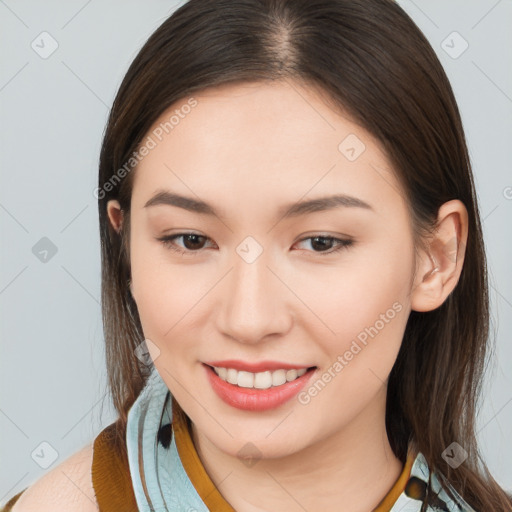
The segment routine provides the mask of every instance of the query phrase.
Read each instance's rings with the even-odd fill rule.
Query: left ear
[[[460,200],[451,200],[441,206],[438,213],[437,226],[432,236],[427,242],[427,249],[421,249],[417,259],[416,270],[411,296],[411,309],[420,312],[431,311],[442,305],[448,296],[454,289],[459,279],[463,266],[468,233],[468,217],[466,208]]]

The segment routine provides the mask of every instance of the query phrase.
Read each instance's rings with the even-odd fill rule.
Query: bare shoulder
[[[99,510],[96,500],[93,486],[91,472],[93,456],[93,443],[91,443],[69,457],[34,483],[28,487],[18,500],[12,509],[13,512],[95,512]]]

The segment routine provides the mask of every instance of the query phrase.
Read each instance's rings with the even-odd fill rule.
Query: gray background
[[[0,230],[0,306],[1,310],[0,385],[0,502],[27,486],[89,442],[115,418],[106,394],[106,378],[100,310],[100,254],[95,190],[100,143],[109,108],[123,76],[142,44],[179,3],[160,0],[83,0],[59,1],[0,0],[1,67],[0,72],[1,145]],[[512,328],[512,246],[510,241],[512,214],[511,144],[512,140],[512,4],[511,0],[403,0],[399,2],[429,38],[449,76],[462,113],[477,184],[490,265],[493,327],[497,341],[495,365],[489,370],[479,422],[479,438],[486,461],[499,482],[512,491],[512,351],[510,335]],[[39,55],[51,49],[52,37],[59,46],[47,59]]]

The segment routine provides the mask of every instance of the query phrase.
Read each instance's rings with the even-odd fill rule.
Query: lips
[[[240,371],[245,371],[255,373],[266,371],[272,371],[282,369],[288,370],[295,369],[309,369],[312,365],[293,364],[276,361],[263,361],[258,363],[239,361],[241,360],[221,360],[219,361],[207,361],[203,363],[209,366],[216,367],[231,368]]]
[[[300,392],[315,372],[316,367],[309,367],[302,365],[293,365],[288,363],[276,362],[246,363],[239,361],[230,360],[228,361],[213,361],[203,364],[210,385],[219,398],[229,405],[238,409],[249,411],[262,411],[276,408],[284,404]],[[265,385],[263,390],[257,387],[244,387],[245,382],[238,381],[242,386],[225,381],[226,374],[223,373],[224,380],[216,373],[220,368],[236,373],[243,374],[250,372],[254,374],[272,372],[280,374],[279,370],[287,370],[292,373],[293,379],[282,383],[282,378],[278,385],[269,387]],[[243,375],[244,380],[248,375]]]

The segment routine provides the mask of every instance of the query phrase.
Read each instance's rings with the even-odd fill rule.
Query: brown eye
[[[314,236],[302,239],[300,242],[311,241],[310,244],[313,249],[312,253],[313,252],[323,255],[332,254],[342,249],[350,247],[354,241],[349,239],[342,239],[334,237],[328,236]],[[331,250],[333,246],[335,248]]]
[[[181,254],[192,254],[199,253],[204,246],[204,244],[208,239],[208,237],[194,233],[180,233],[173,235],[156,238],[166,247]],[[183,238],[183,246],[175,244],[175,239]]]
[[[199,254],[204,247],[206,241],[210,240],[208,237],[194,233],[180,233],[172,235],[157,238],[165,247],[183,255],[187,254],[194,255]],[[349,247],[355,242],[350,239],[342,239],[330,236],[318,236],[304,238],[299,242],[309,241],[313,251],[308,251],[322,255],[328,255]],[[181,238],[183,239],[183,245],[179,245],[174,241]]]
[[[205,239],[206,241],[206,237],[200,235],[194,234],[190,234],[186,235],[182,235],[183,237],[184,244],[185,248],[190,249],[188,250],[201,249],[204,244]]]

